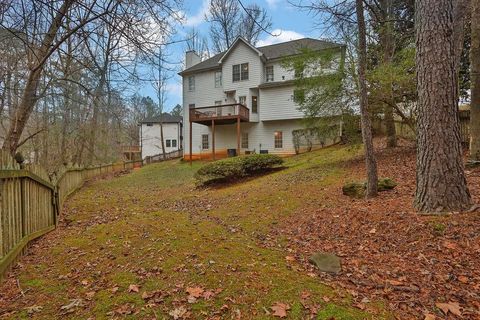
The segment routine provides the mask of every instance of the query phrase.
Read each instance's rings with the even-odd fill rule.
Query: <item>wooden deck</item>
[[[212,106],[193,108],[189,110],[190,122],[197,123],[209,126],[212,125],[212,120],[214,120],[216,124],[220,125],[225,124],[235,124],[239,118],[240,122],[249,122],[249,109],[243,105],[237,103],[235,104],[229,104]]]

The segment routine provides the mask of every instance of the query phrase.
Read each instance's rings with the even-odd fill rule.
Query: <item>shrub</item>
[[[269,154],[257,154],[248,156],[229,158],[213,162],[205,165],[196,172],[195,177],[199,184],[203,185],[220,182],[233,181],[242,178],[262,173],[271,170],[280,166],[283,164],[283,159],[278,156]]]

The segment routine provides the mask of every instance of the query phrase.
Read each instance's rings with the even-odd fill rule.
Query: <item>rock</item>
[[[333,254],[329,253],[325,253],[319,252],[320,253],[316,253],[309,258],[309,262],[310,262],[316,266],[320,271],[330,273],[336,274],[340,272],[341,270],[341,259],[337,256]]]
[[[383,178],[378,180],[378,184],[377,184],[379,192],[393,189],[394,188],[398,185],[397,184],[393,179],[387,178]]]
[[[343,194],[351,197],[360,199],[365,197],[366,183],[351,182],[344,185],[342,189]],[[393,179],[387,178],[379,179],[377,185],[379,193],[380,192],[393,189],[398,185]]]
[[[365,183],[360,183],[352,182],[344,185],[342,189],[343,194],[354,198],[363,198],[365,195],[366,186]]]

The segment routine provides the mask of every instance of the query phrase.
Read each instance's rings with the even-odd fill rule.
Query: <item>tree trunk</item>
[[[480,161],[480,3],[477,1],[472,1],[471,32],[471,46],[470,50],[471,72],[471,88],[470,121],[470,156],[472,160]]]
[[[393,0],[379,0],[382,18],[379,37],[383,53],[382,63],[386,65],[391,64],[395,52],[394,45],[394,38],[393,13],[392,15],[393,7]],[[389,88],[387,88],[389,91],[389,103],[384,103],[384,119],[386,128],[387,144],[387,148],[393,148],[397,146],[396,128],[395,127],[393,107],[391,106],[395,103],[393,89],[394,91],[393,84],[390,84]]]
[[[363,4],[363,0],[356,0],[356,9],[358,29],[358,70],[359,92],[362,131],[362,135],[365,151],[367,178],[367,183],[366,198],[377,196],[377,183],[378,179],[377,172],[377,166],[374,151],[370,116],[368,108],[368,101],[366,79],[366,57],[367,53],[366,46],[366,30]]]
[[[470,194],[467,187],[462,158],[460,130],[457,103],[458,85],[455,62],[453,7],[452,0],[417,0],[415,10],[416,32],[416,63],[418,98],[417,142],[416,194],[414,204],[417,209],[422,212],[440,212],[448,210],[464,210],[470,207],[472,203]]]

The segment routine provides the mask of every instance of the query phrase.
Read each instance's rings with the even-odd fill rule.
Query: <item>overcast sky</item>
[[[307,12],[300,11],[296,8],[291,6],[286,0],[261,0],[255,1],[243,0],[244,5],[254,2],[267,9],[268,14],[272,19],[272,28],[271,33],[277,35],[276,37],[266,34],[261,35],[257,46],[261,46],[307,37],[320,38],[321,32],[314,28],[315,22],[315,18]],[[204,17],[208,10],[208,6],[209,0],[184,0],[184,6],[186,22],[176,28],[177,34],[175,38],[180,40],[193,26],[202,34],[208,38],[209,34],[209,23],[205,21]],[[182,104],[181,77],[175,74],[169,81],[166,107],[166,111],[170,110],[177,104]],[[180,64],[183,58],[185,45],[181,43],[169,45],[168,51],[169,53],[169,61]],[[154,101],[157,101],[155,90],[150,84],[145,84],[138,90],[138,94],[151,96]]]

